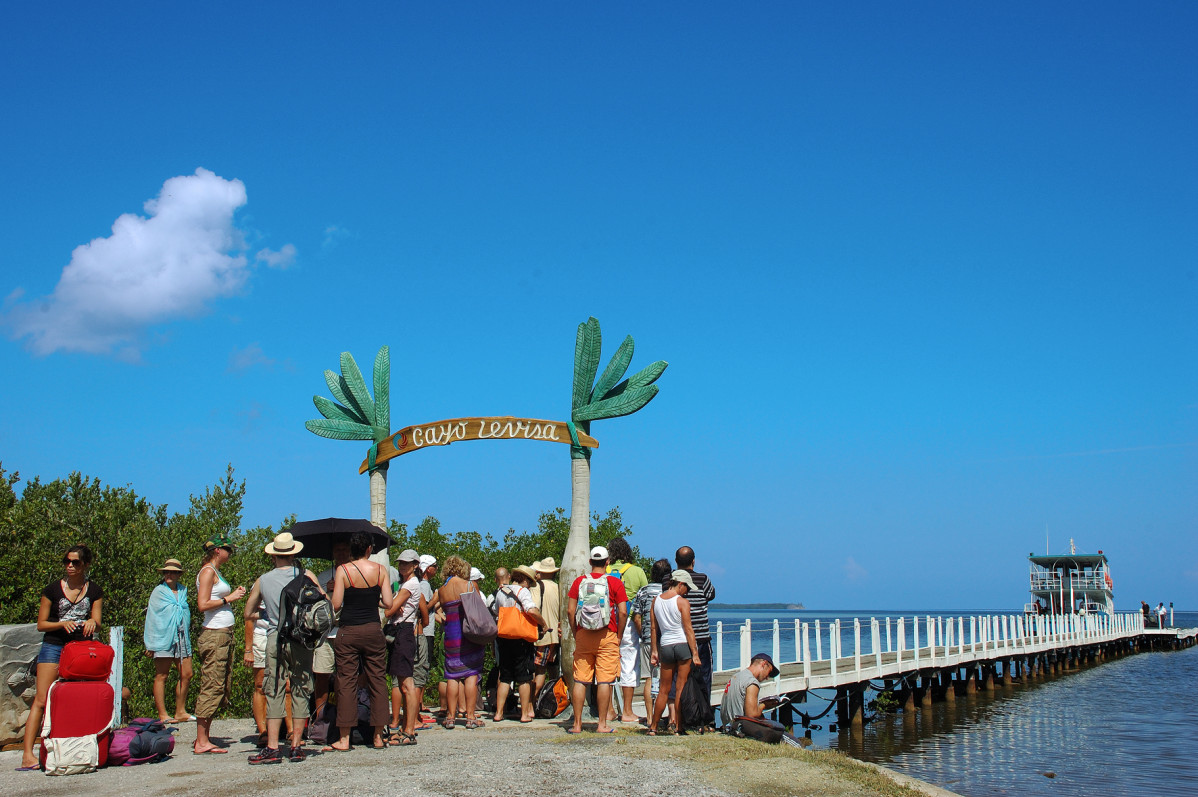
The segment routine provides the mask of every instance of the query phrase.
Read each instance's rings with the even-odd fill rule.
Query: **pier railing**
[[[755,653],[769,652],[781,671],[776,680],[802,678],[810,688],[818,688],[811,680],[839,682],[862,680],[914,669],[950,666],[976,660],[1019,656],[1079,645],[1096,644],[1144,634],[1143,616],[1139,611],[1109,615],[1038,615],[903,616],[804,621],[800,620],[745,621],[739,625],[716,622],[713,637],[713,671],[727,676],[745,666]]]

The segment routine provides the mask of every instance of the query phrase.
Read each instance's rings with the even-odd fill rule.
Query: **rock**
[[[23,741],[25,724],[30,706],[36,694],[36,661],[43,635],[36,630],[36,624],[0,625],[0,747]]]

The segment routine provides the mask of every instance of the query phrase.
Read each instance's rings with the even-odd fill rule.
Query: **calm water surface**
[[[929,711],[883,716],[868,724],[862,738],[819,730],[812,735],[816,741],[971,797],[986,795],[1019,795],[1063,797],[1106,795],[1198,795],[1198,647],[1176,652],[1141,653],[1025,685],[1018,684],[970,697],[959,697],[955,704],[938,703]],[[870,617],[870,612],[785,612],[791,627],[795,616],[808,623],[815,617]],[[1175,621],[1178,626],[1198,627],[1198,613],[1177,613]],[[817,715],[827,703],[816,692],[804,710]],[[754,636],[753,649],[769,650],[772,635]],[[734,635],[725,637],[725,652],[738,648]],[[722,616],[726,628],[740,621],[734,616]],[[818,722],[826,728],[834,721],[834,712]],[[794,658],[783,648],[783,659]]]

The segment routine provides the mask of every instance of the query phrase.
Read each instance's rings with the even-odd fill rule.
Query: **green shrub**
[[[0,625],[35,622],[43,588],[64,575],[60,557],[71,545],[87,544],[96,555],[89,577],[105,591],[100,639],[107,642],[110,627],[123,626],[125,642],[124,683],[132,692],[129,708],[132,716],[156,716],[152,697],[153,661],[144,655],[143,638],[145,613],[151,591],[161,581],[157,568],[168,558],[178,558],[186,570],[180,583],[187,586],[192,612],[191,637],[194,645],[203,615],[196,609],[195,582],[204,542],[223,532],[237,545],[237,552],[221,570],[230,585],[249,587],[273,565],[262,549],[277,532],[273,527],[240,528],[246,482],[235,479],[233,467],[201,495],[192,495],[187,512],[169,514],[166,505],[156,505],[137,495],[131,487],[113,487],[75,472],[65,478],[43,483],[37,476],[25,483],[19,498],[14,489],[20,474],[6,473],[0,463]],[[560,563],[569,534],[569,517],[561,507],[541,515],[535,532],[507,531],[501,543],[488,534],[473,531],[443,534],[438,519],[429,516],[413,529],[392,521],[389,531],[398,542],[391,550],[392,558],[407,547],[436,556],[439,562],[456,552],[484,573],[483,591],[494,592],[494,570],[501,566],[512,568],[552,556]],[[225,716],[251,716],[253,673],[244,663],[244,636],[240,613],[244,602],[235,604],[233,692]],[[606,544],[613,536],[632,534],[617,508],[592,515],[591,545]],[[443,666],[440,629],[434,643],[432,676],[426,697],[435,703]],[[173,690],[178,674],[173,667],[166,688],[168,712],[173,710]],[[188,707],[194,706],[199,684],[198,666],[191,684]],[[328,565],[324,560],[311,560],[306,564],[317,573]],[[633,548],[639,564],[648,571],[650,561]],[[296,521],[294,515],[283,519],[277,528],[284,529]]]

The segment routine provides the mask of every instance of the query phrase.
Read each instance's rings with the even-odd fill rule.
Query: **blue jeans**
[[[37,664],[57,664],[60,660],[64,646],[43,641],[37,659]]]

